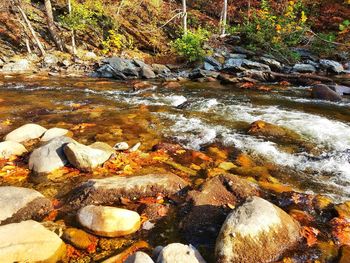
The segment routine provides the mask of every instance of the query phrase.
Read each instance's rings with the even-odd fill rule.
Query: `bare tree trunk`
[[[184,35],[187,35],[187,30],[188,32],[187,25],[187,11],[186,0],[182,0],[183,9],[182,14],[183,12],[183,25]]]
[[[32,53],[29,42],[28,38],[26,38],[25,41],[28,53],[31,54]]]
[[[36,35],[36,34],[32,26],[25,13],[21,7],[20,4],[18,4],[16,5],[22,16],[29,29],[30,32],[42,55],[45,55],[46,53],[40,41]]]
[[[227,20],[227,11],[228,5],[227,0],[224,0],[223,13],[221,28],[222,29],[221,32],[221,36],[224,36],[226,32]]]
[[[71,30],[71,34],[72,46],[72,51],[73,55],[76,55],[77,54],[76,45],[75,38],[75,34],[74,30]],[[73,13],[72,12],[71,0],[68,0],[68,6],[69,14]]]
[[[52,38],[55,43],[55,44],[60,51],[64,51],[64,47],[62,42],[57,32],[55,27],[52,9],[51,0],[45,0],[45,5],[47,21],[49,30]]]

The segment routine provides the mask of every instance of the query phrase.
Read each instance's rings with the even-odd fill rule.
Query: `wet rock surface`
[[[17,142],[9,141],[3,141],[5,142],[0,142],[0,159],[7,159],[11,157],[12,156],[20,156],[25,153],[27,152],[26,148],[21,144]]]
[[[341,101],[342,99],[342,97],[341,96],[326,85],[320,84],[313,86],[311,93],[312,98],[324,100],[335,101]]]
[[[113,149],[106,150],[106,146],[102,146],[97,144],[89,146],[86,146],[75,142],[73,143],[69,143],[64,146],[64,152],[67,158],[72,165],[81,170],[85,171],[89,171],[101,165],[105,162],[110,158],[112,154],[111,150]]]
[[[73,139],[63,136],[62,137],[58,137],[51,140],[42,146],[34,150],[31,154],[29,160],[29,169],[33,170],[36,174],[44,174],[49,173],[55,170],[65,166],[68,162],[63,150],[66,145],[74,141]]]
[[[154,263],[154,262],[151,257],[146,254],[147,253],[141,252],[136,252],[136,253],[128,257],[125,261],[125,263]]]
[[[156,263],[178,263],[182,262],[195,263],[206,263],[206,262],[200,254],[196,248],[191,245],[186,245],[179,243],[173,243],[164,247],[160,252],[158,257],[156,261]]]
[[[217,262],[223,263],[236,262],[269,262],[278,260],[286,251],[295,247],[301,239],[300,232],[300,225],[286,213],[278,207],[259,197],[253,197],[230,214],[223,225],[217,240],[216,249]]]
[[[0,204],[1,208],[0,217],[0,224],[3,225],[4,224],[20,222],[24,220],[35,219],[39,220],[49,213],[52,209],[51,201],[46,198],[40,193],[32,189],[24,188],[20,187],[6,186],[0,186]]]
[[[38,222],[29,220],[30,221],[24,221],[20,223],[16,223],[0,226],[0,239],[1,243],[0,250],[0,261],[5,263],[9,262],[56,262],[61,259],[65,252],[65,246],[62,240],[54,233],[48,230],[39,223]]]
[[[173,195],[178,193],[189,185],[183,179],[173,174],[149,174],[149,175],[122,177],[111,177],[103,179],[92,179],[82,184],[75,189],[73,189],[73,194],[68,200],[68,205],[73,208],[91,204],[112,204],[120,202],[120,198],[137,199],[144,196],[154,196],[159,193],[162,193],[167,196]]]
[[[8,141],[12,141],[21,143],[27,141],[27,140],[36,139],[40,138],[47,130],[47,129],[39,125],[35,124],[26,124],[14,130],[8,134],[4,137],[4,140]]]
[[[184,218],[181,222],[181,227],[184,232],[187,239],[191,244],[197,244],[203,242],[210,242],[214,243],[217,235],[227,215],[231,212],[232,208],[238,205],[250,196],[259,195],[257,187],[241,179],[237,176],[230,174],[221,174],[206,182],[202,185],[199,191],[194,190],[189,192],[188,197],[188,201],[191,205],[184,210]]]
[[[112,207],[103,206],[99,206],[89,205],[79,210],[77,214],[77,218],[80,224],[89,231],[99,236],[114,237],[124,236],[136,232],[140,227],[141,223],[139,214],[135,212],[130,210]]]

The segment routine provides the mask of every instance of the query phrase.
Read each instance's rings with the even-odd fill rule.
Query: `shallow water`
[[[230,147],[234,147],[246,152],[262,164],[274,164],[278,169],[278,177],[283,182],[305,191],[326,194],[338,201],[350,199],[350,100],[346,98],[341,103],[327,102],[310,99],[308,87],[283,87],[271,84],[272,90],[268,92],[239,89],[235,87],[223,86],[215,82],[205,83],[185,83],[181,89],[170,89],[162,88],[160,83],[155,82],[152,88],[133,92],[131,83],[97,79],[82,78],[30,77],[20,77],[1,77],[0,102],[1,135],[25,123],[32,122],[49,127],[57,126],[71,128],[75,125],[83,123],[92,123],[97,125],[86,128],[77,139],[85,144],[99,140],[112,144],[124,140],[131,144],[141,141],[144,149],[148,149],[160,140],[165,138],[179,142],[186,147],[198,150],[212,143],[217,143]],[[248,125],[257,120],[262,120],[285,127],[301,135],[304,141],[315,144],[321,154],[316,156],[302,150],[290,151],[280,142],[247,134]]]

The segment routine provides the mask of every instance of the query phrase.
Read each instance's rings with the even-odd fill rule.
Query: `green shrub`
[[[290,62],[294,62],[299,57],[289,48],[296,46],[302,42],[307,31],[307,27],[306,23],[307,19],[301,0],[289,1],[283,13],[277,14],[270,6],[269,0],[262,0],[261,5],[259,9],[253,9],[250,19],[241,24],[230,29],[231,33],[235,33],[239,32],[243,37],[246,43],[249,43],[248,47],[255,50],[260,49],[275,55]]]
[[[206,53],[203,47],[204,43],[208,40],[209,36],[209,32],[203,29],[200,28],[194,31],[188,31],[187,35],[182,35],[182,37],[177,39],[171,43],[172,47],[179,55],[184,57],[190,61],[190,62],[199,61],[203,59],[205,57]]]

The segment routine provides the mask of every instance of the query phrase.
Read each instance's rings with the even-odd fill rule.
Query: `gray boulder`
[[[193,190],[188,193],[187,201],[189,207],[184,207],[184,216],[180,223],[180,227],[184,234],[186,240],[192,244],[199,245],[207,245],[209,242],[215,245],[215,240],[219,232],[221,227],[227,216],[232,210],[228,205],[232,206],[236,206],[251,196],[259,195],[259,192],[256,186],[246,180],[242,179],[235,175],[229,174],[221,174],[204,183],[199,190]],[[202,244],[203,240],[206,244]]]
[[[41,139],[42,142],[46,142],[54,138],[66,135],[69,131],[67,129],[57,128],[52,128],[46,131]]]
[[[336,74],[340,74],[343,73],[344,69],[342,65],[339,62],[331,60],[322,59],[319,61],[321,68],[322,68],[328,71]]]
[[[27,152],[26,148],[21,144],[17,142],[9,141],[3,141],[5,142],[0,142],[0,159],[7,159],[11,157],[12,156],[20,156],[25,153]]]
[[[4,139],[6,141],[10,141],[19,142],[19,143],[27,141],[27,140],[36,139],[40,138],[47,130],[47,129],[39,125],[35,124],[26,124],[14,130],[5,136]]]
[[[141,77],[147,79],[151,79],[156,78],[156,75],[150,66],[146,65],[144,66],[142,66],[140,74]]]
[[[46,174],[51,172],[57,169],[64,167],[68,162],[63,150],[64,146],[70,143],[74,142],[74,140],[64,136],[60,136],[62,137],[57,137],[49,141],[42,146],[34,150],[30,156],[29,161],[29,169],[33,170],[36,174]]]
[[[271,71],[270,67],[264,64],[257,62],[245,59],[244,58],[242,65],[244,68],[256,70],[263,71]]]
[[[283,67],[281,63],[278,61],[274,59],[266,57],[262,57],[260,58],[260,62],[261,62],[269,66],[272,70],[277,71],[282,71]]]
[[[4,263],[21,262],[44,262],[48,263],[53,262],[59,262],[65,254],[65,244],[56,234],[48,230],[38,222],[30,220],[28,221],[24,221],[20,223],[16,223],[5,225],[0,227],[0,262]]]
[[[155,73],[158,74],[167,74],[171,72],[169,68],[167,66],[160,64],[152,64],[152,68]]]
[[[67,158],[72,165],[79,169],[83,171],[90,171],[95,168],[101,165],[109,159],[113,153],[105,150],[100,147],[92,147],[86,146],[76,142],[67,144],[64,148],[64,152]]]
[[[226,263],[237,262],[244,263],[259,262],[263,263],[278,261],[285,252],[295,247],[301,239],[300,231],[301,229],[299,223],[281,209],[267,201],[258,197],[253,197],[235,210],[228,216],[220,231],[215,248],[217,263]]]
[[[40,193],[32,189],[24,188],[20,187],[6,186],[2,186],[0,189],[0,205],[1,209],[0,216],[0,225],[5,224],[19,222],[30,219],[35,219],[39,220],[51,211],[52,209],[51,201],[46,198]]]
[[[341,85],[330,85],[329,88],[336,92],[338,94],[342,96],[343,95],[350,95],[350,87]]]
[[[55,55],[51,54],[46,54],[43,59],[43,66],[46,67],[57,66],[57,65],[59,61],[57,57]]]
[[[319,84],[312,87],[311,96],[312,98],[316,99],[334,101],[341,101],[342,99],[342,97],[336,92],[327,86],[323,84]]]
[[[204,69],[207,70],[217,70],[215,71],[221,70],[222,66],[220,62],[215,59],[215,58],[211,56],[207,56],[206,58],[205,56],[204,63]]]
[[[35,70],[34,69],[34,68],[30,61],[26,59],[20,59],[16,61],[8,63],[3,65],[2,70],[2,72],[7,73],[27,72]]]
[[[121,198],[137,199],[142,197],[155,196],[159,193],[162,193],[166,196],[175,195],[188,186],[188,183],[179,177],[173,174],[148,174],[150,175],[124,177],[118,176],[101,179],[91,179],[72,190],[72,194],[68,201],[68,209],[73,207],[73,209],[92,204],[99,205],[97,204],[109,205],[119,203]]]
[[[206,263],[206,262],[200,254],[196,248],[191,245],[186,245],[179,243],[173,243],[166,246],[161,250],[157,259],[156,263],[185,263],[183,262],[190,263]]]
[[[304,73],[314,73],[316,72],[316,68],[313,65],[309,64],[301,64],[299,63],[294,65],[292,70],[295,72]]]

